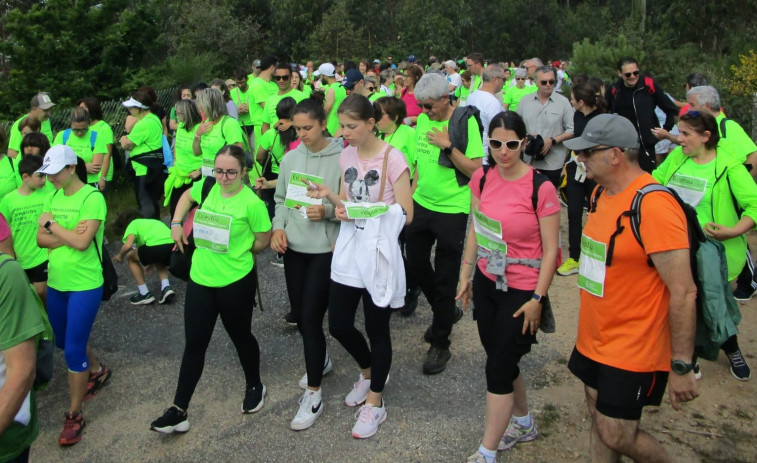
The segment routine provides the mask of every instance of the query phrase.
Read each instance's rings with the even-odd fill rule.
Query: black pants
[[[567,202],[568,226],[569,252],[569,256],[575,260],[579,260],[581,251],[580,247],[583,223],[583,218],[584,204],[588,201],[593,190],[597,183],[592,180],[587,178],[582,182],[575,181],[575,174],[578,167],[574,161],[566,165],[566,172],[567,182],[566,186]]]
[[[448,348],[450,344],[449,338],[455,318],[455,298],[465,236],[468,214],[462,213],[440,213],[424,208],[414,201],[414,218],[411,224],[405,228],[406,249],[409,272],[412,276],[411,281],[420,286],[433,311],[433,319],[431,327],[431,344],[443,348]],[[431,265],[431,250],[436,242],[434,265]]]
[[[8,461],[7,463],[28,463],[29,459],[30,447],[26,447],[26,449],[16,457],[13,459]]]
[[[289,249],[283,255],[286,283],[291,309],[295,313],[298,329],[303,339],[304,354],[306,370],[308,378],[308,387],[320,387],[326,352],[326,342],[322,326],[324,317],[329,303],[330,269],[333,253],[311,254],[300,253]]]
[[[161,197],[163,192],[163,187],[162,183],[150,179],[146,176],[135,176],[134,183],[134,187],[137,201],[140,212],[143,218],[150,218],[160,220],[160,211],[158,201]]]
[[[656,159],[655,144],[642,144],[639,149],[639,166],[646,172],[651,174],[657,166]]]
[[[185,347],[174,401],[174,405],[186,410],[203,371],[206,351],[212,336],[216,321],[219,315],[226,331],[234,344],[245,375],[247,386],[261,386],[259,367],[260,363],[259,345],[251,330],[253,303],[256,287],[252,270],[243,278],[224,287],[215,288],[199,285],[190,279],[187,286],[184,315],[185,333]]]
[[[371,383],[370,390],[376,393],[382,392],[388,376],[392,360],[392,349],[389,323],[391,316],[391,309],[378,307],[373,303],[370,295],[366,289],[347,286],[332,281],[330,290],[329,307],[329,326],[330,334],[337,339],[358,364],[361,369],[371,368]],[[364,337],[355,326],[355,317],[358,305],[362,298],[365,323],[365,330],[370,343],[370,349]]]
[[[746,292],[754,292],[757,288],[757,282],[755,282],[755,274],[754,263],[749,249],[747,249],[747,258],[744,267],[739,275],[737,279],[737,289],[740,289]]]

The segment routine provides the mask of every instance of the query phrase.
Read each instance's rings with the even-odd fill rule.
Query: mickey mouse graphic
[[[353,202],[362,202],[364,203],[371,202],[370,198],[369,187],[377,184],[380,180],[378,171],[372,169],[366,173],[363,179],[358,179],[358,170],[354,167],[349,167],[345,172],[345,183],[349,184],[348,191],[349,195]]]

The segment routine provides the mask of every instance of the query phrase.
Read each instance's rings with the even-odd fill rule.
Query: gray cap
[[[639,148],[639,138],[635,128],[629,120],[622,116],[614,114],[602,114],[594,117],[587,124],[581,136],[564,142],[564,146],[576,152],[602,145],[613,147],[626,148]]]

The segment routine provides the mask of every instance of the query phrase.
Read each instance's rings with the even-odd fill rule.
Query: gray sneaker
[[[519,442],[526,442],[535,440],[537,437],[537,428],[535,422],[532,417],[531,427],[527,428],[518,425],[517,422],[512,418],[505,433],[502,438],[498,447],[500,451],[509,449]]]

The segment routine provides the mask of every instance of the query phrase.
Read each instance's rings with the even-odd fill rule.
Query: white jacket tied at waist
[[[399,235],[405,224],[406,218],[404,211],[398,203],[390,206],[388,212],[378,217],[370,219],[362,219],[352,222],[342,222],[339,235],[336,242],[331,268],[331,279],[338,283],[357,288],[366,288],[376,306],[398,308],[403,307],[406,290],[405,272],[398,240]]]

